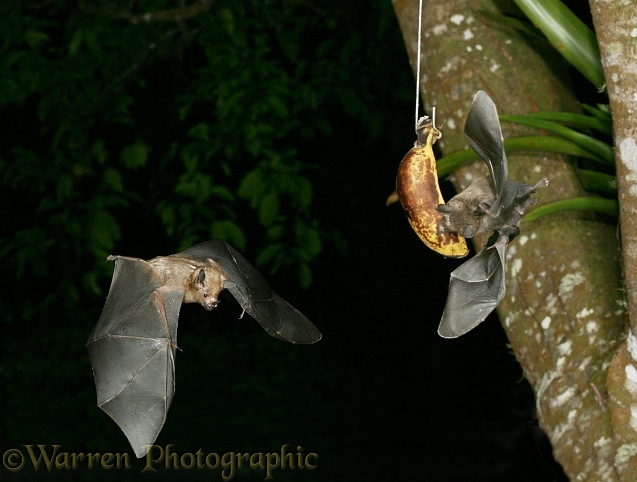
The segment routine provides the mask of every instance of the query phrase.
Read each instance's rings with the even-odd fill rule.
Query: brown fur
[[[447,204],[451,209],[448,213],[442,213],[443,220],[438,224],[438,229],[444,232],[458,232],[464,237],[468,238],[488,232],[490,228],[489,224],[490,220],[485,214],[482,204],[495,198],[492,186],[488,179],[484,178],[480,178],[463,191],[452,198]]]
[[[163,290],[185,290],[183,303],[198,303],[208,310],[213,309],[218,303],[218,297],[228,276],[217,263],[209,259],[204,262],[186,256],[174,254],[169,256],[152,258],[148,263],[156,274]],[[201,269],[205,274],[204,280],[199,279]]]

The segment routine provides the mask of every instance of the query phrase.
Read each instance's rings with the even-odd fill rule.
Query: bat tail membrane
[[[104,309],[96,326],[87,343],[87,347],[92,364],[97,394],[97,404],[113,419],[126,435],[137,457],[143,457],[156,439],[164,424],[175,390],[174,363],[178,314],[184,295],[184,291],[162,292],[148,264],[144,260],[129,258],[117,258],[114,275]]]
[[[482,322],[494,310],[505,294],[505,263],[504,259],[507,240],[505,236],[493,246],[483,249],[480,253],[463,264],[451,273],[451,279],[446,304],[438,330],[439,335],[444,338],[456,338],[470,331]]]
[[[236,250],[221,240],[213,240],[198,244],[180,253],[201,261],[205,261],[209,258],[216,262],[225,272],[227,276],[227,280],[224,285],[246,312],[256,319],[268,334],[275,337],[289,342],[301,344],[311,344],[321,340],[321,333],[303,314],[274,292],[260,273]]]

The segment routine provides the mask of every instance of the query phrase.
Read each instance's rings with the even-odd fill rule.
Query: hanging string
[[[418,28],[417,51],[417,58],[416,89],[415,112],[415,122],[416,128],[418,127],[419,115],[420,77],[421,52],[422,18],[422,14],[423,0],[419,0]]]

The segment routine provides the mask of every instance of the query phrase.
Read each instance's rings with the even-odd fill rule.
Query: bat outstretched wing
[[[117,424],[125,434],[138,457],[143,457],[156,439],[165,421],[175,390],[175,355],[178,318],[185,291],[163,289],[147,261],[135,258],[116,257],[114,274],[104,309],[87,343],[87,347],[93,368],[97,394],[97,403]]]
[[[438,330],[439,335],[444,338],[456,338],[470,331],[483,321],[494,310],[505,294],[505,255],[508,239],[506,235],[493,245],[485,248],[479,253],[452,272],[446,304]]]
[[[528,207],[538,201],[530,196],[538,189],[549,185],[546,177],[532,186],[508,179],[508,169],[502,134],[495,104],[485,91],[477,91],[468,115],[464,131],[469,144],[486,163],[490,172],[490,187],[481,178],[450,200],[448,205],[438,207],[444,218],[443,229],[462,233],[466,237],[493,232],[484,249],[477,255],[452,272],[447,301],[438,332],[443,338],[455,338],[469,331],[483,321],[495,308],[505,295],[505,253],[507,244],[519,234],[518,222]]]
[[[468,114],[464,130],[465,135],[470,145],[488,166],[496,197],[493,203],[486,211],[493,217],[499,216],[502,208],[501,200],[508,177],[508,167],[504,147],[504,143],[496,106],[487,93],[481,90],[476,93]]]
[[[292,343],[305,344],[311,344],[320,340],[322,335],[318,330],[304,315],[273,291],[260,273],[237,251],[222,240],[213,240],[198,244],[178,254],[189,256],[197,260],[204,261],[211,259],[221,267],[227,276],[224,286],[234,297],[245,311],[258,321],[265,331],[272,336]]]

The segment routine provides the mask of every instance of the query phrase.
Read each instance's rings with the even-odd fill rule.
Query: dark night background
[[[91,369],[84,345],[101,312],[113,267],[103,259],[108,252],[146,258],[167,254],[221,232],[251,260],[261,259],[260,267],[274,289],[308,316],[324,334],[320,344],[296,347],[270,337],[248,316],[238,322],[240,306],[228,295],[213,313],[185,304],[180,317],[176,393],[167,421],[156,443],[178,452],[274,452],[284,444],[319,454],[316,470],[276,470],[275,480],[357,481],[368,480],[491,481],[566,481],[535,418],[533,395],[494,315],[460,340],[443,340],[435,333],[444,305],[449,274],[460,262],[442,259],[425,248],[410,228],[399,205],[384,206],[393,187],[398,163],[413,143],[413,78],[390,2],[255,2],[213,2],[210,10],[181,22],[133,23],[127,2],[14,2],[4,7],[0,94],[3,130],[0,142],[2,201],[0,252],[5,287],[0,305],[4,330],[1,381],[0,450],[24,449],[23,444],[60,444],[63,452],[133,452],[118,427],[96,405]],[[256,167],[273,168],[273,153],[288,152],[281,162],[311,184],[311,203],[294,203],[294,190],[308,187],[271,187],[278,200],[270,216],[251,192],[239,194],[241,183]],[[134,460],[132,470],[71,469],[0,471],[4,480],[73,479],[119,480],[139,477],[143,462]],[[143,478],[221,480],[220,470],[158,470],[163,474],[142,473]],[[212,185],[226,187],[201,197],[174,188],[176,181],[211,174]],[[171,2],[136,3],[135,12],[176,8]],[[234,480],[263,480],[263,471],[243,470]],[[141,139],[144,153],[132,158],[119,154]],[[202,146],[191,130],[196,124],[209,126]],[[278,98],[259,112],[251,108],[271,93]],[[185,151],[197,153],[197,168],[187,167]],[[210,221],[230,220],[225,229],[210,230]],[[299,241],[320,234],[320,248]],[[262,255],[270,245],[277,256]],[[221,31],[234,34],[225,44]]]

